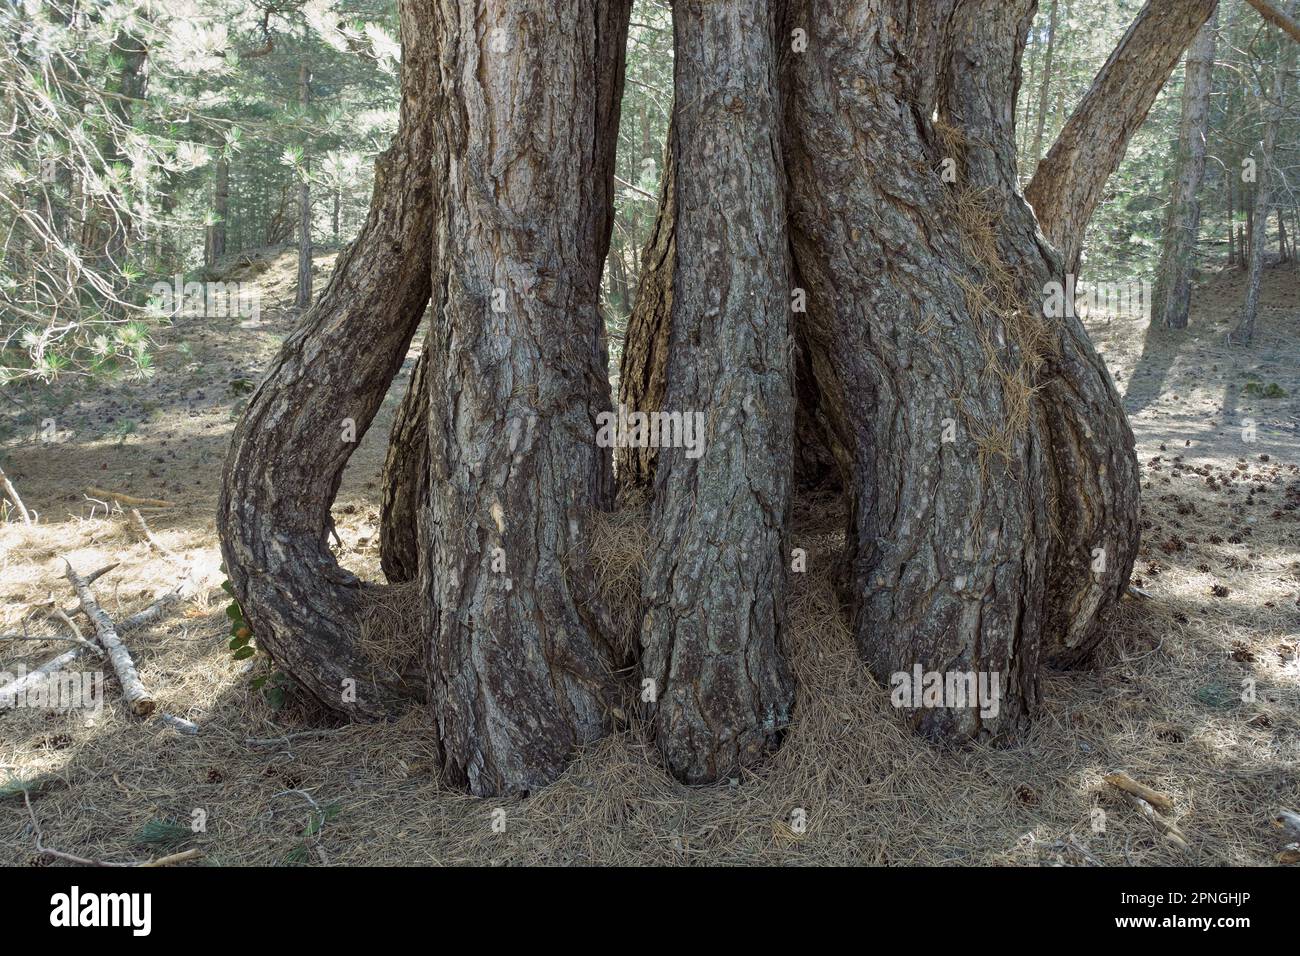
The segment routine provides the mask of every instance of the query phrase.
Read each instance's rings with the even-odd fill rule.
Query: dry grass
[[[1047,676],[1041,708],[1028,735],[1013,748],[943,749],[915,737],[892,712],[887,693],[860,665],[829,579],[839,541],[839,515],[823,502],[802,504],[790,544],[808,551],[808,572],[793,577],[790,657],[799,685],[797,710],[784,746],[760,771],[714,787],[686,788],[668,776],[636,726],[580,752],[561,780],[526,800],[477,800],[449,790],[440,782],[427,721],[418,709],[392,725],[339,727],[261,747],[245,741],[309,729],[310,715],[292,707],[275,714],[229,653],[210,514],[216,471],[195,473],[194,460],[168,461],[147,481],[136,437],[120,448],[71,439],[54,465],[22,441],[5,448],[7,469],[48,520],[34,530],[0,525],[0,631],[10,633],[49,591],[70,598],[57,556],[65,552],[84,570],[122,560],[95,588],[114,617],[129,615],[175,580],[179,565],[150,552],[120,515],[61,519],[76,486],[89,481],[181,501],[148,519],[162,543],[206,570],[206,592],[162,624],[127,639],[161,710],[199,723],[198,737],[126,715],[112,678],[102,714],[21,711],[0,716],[0,776],[42,782],[32,801],[48,846],[116,861],[198,846],[207,864],[951,864],[1265,864],[1284,842],[1268,820],[1275,806],[1300,808],[1300,607],[1300,540],[1298,455],[1282,438],[1239,455],[1198,436],[1193,454],[1171,443],[1185,426],[1159,407],[1137,419],[1146,488],[1143,558],[1137,571],[1152,600],[1126,601],[1097,670]],[[344,564],[365,577],[377,578],[375,480],[384,451],[382,422],[358,450],[336,507]],[[594,523],[593,568],[602,589],[619,608],[634,607],[644,534],[642,510],[630,506]],[[1100,780],[1115,768],[1171,795],[1191,849],[1179,853]],[[410,587],[385,591],[359,623],[364,640],[384,645],[395,664],[411,652],[416,619]],[[0,863],[34,865],[32,833],[21,796],[0,796]],[[201,809],[207,829],[165,846],[146,841],[151,821],[189,822]],[[44,661],[64,646],[32,643],[0,645],[0,668]],[[1282,334],[1279,314],[1264,312],[1261,332],[1295,339],[1300,321]],[[1241,680],[1257,681],[1256,702],[1240,701]],[[1105,811],[1105,832],[1092,831],[1095,808]],[[1214,488],[1185,464],[1212,469]],[[623,622],[625,641],[636,636],[632,614]]]

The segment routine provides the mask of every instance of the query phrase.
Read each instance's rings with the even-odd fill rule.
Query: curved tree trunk
[[[671,772],[688,783],[710,782],[756,762],[777,744],[793,705],[793,683],[780,651],[785,634],[786,528],[790,511],[794,403],[788,267],[771,14],[767,3],[744,0],[678,0],[674,8],[677,189],[675,221],[679,259],[673,285],[664,411],[695,431],[663,429],[656,473],[647,570],[642,591],[647,609],[642,631],[642,673],[654,690],[650,711],[657,743]]]
[[[327,545],[330,510],[345,464],[369,425],[405,355],[429,297],[430,260],[434,253],[434,191],[445,171],[445,152],[435,145],[432,117],[445,108],[438,91],[429,11],[415,1],[401,3],[403,45],[401,122],[392,147],[377,160],[371,210],[360,235],[339,260],[325,292],[287,341],[238,422],[225,463],[218,512],[218,527],[226,570],[259,647],[270,653],[280,667],[327,707],[357,718],[379,718],[401,708],[405,695],[399,676],[376,671],[357,644],[354,612],[361,583],[337,564]]]
[[[1077,275],[1086,225],[1103,194],[1106,181],[1122,161],[1129,139],[1139,126],[1188,45],[1214,9],[1218,0],[1148,0],[1068,121],[1046,157],[1041,161],[1025,193],[1046,236],[1061,254],[1066,273]]]
[[[485,0],[471,10],[441,3],[434,14],[443,72],[458,106],[438,116],[439,139],[451,146],[448,195],[441,213],[448,281],[435,292],[430,351],[429,505],[421,520],[420,569],[428,635],[430,692],[447,778],[480,795],[533,790],[555,779],[575,747],[608,732],[620,690],[600,627],[602,615],[584,554],[591,513],[613,504],[611,454],[595,442],[599,417],[611,407],[598,287],[610,237],[613,167],[630,0],[593,0],[540,4]]]
[[[1199,191],[1205,170],[1207,145],[1206,141],[1215,50],[1217,16],[1212,16],[1201,29],[1186,56],[1182,97],[1178,156],[1161,237],[1161,256],[1153,298],[1153,320],[1171,328],[1187,328],[1190,298],[1192,265],[1200,219]]]

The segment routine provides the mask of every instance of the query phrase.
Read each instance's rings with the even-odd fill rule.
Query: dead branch
[[[1169,841],[1182,850],[1188,850],[1189,844],[1186,837],[1178,827],[1157,814],[1152,805],[1145,800],[1125,790],[1121,795],[1158,830],[1164,834]]]
[[[100,643],[108,654],[121,684],[125,701],[136,716],[146,716],[154,710],[155,703],[145,689],[129,652],[119,635],[110,617],[98,605],[87,581],[78,574],[65,558],[66,575],[76,590],[81,603],[82,611],[94,624]]]
[[[22,501],[16,489],[0,466],[0,486],[23,519],[24,523],[30,526],[32,522],[31,516]]]
[[[176,557],[171,550],[160,543],[146,523],[138,508],[132,508],[129,513],[130,521],[149,546],[163,555],[170,557]]]
[[[111,499],[122,505],[154,507],[174,507],[174,503],[162,499],[140,498],[91,486],[85,489],[86,494],[103,499]]]
[[[1174,808],[1172,799],[1167,795],[1146,786],[1134,780],[1123,772],[1115,772],[1104,776],[1104,781],[1114,787],[1140,798],[1150,804],[1162,813],[1168,814],[1173,812]]]
[[[46,847],[43,843],[43,833],[33,809],[28,791],[24,789],[23,794],[26,807],[32,826],[37,855],[47,856],[66,861],[77,865],[107,868],[146,867],[161,867],[197,859],[203,855],[203,851],[197,848],[146,861],[113,862],[83,857]]]
[[[46,663],[0,689],[0,711],[16,705],[26,692],[52,674],[73,662],[84,652],[84,648],[79,647],[54,658]]]

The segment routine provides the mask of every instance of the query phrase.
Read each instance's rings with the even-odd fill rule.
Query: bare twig
[[[129,652],[119,635],[110,617],[98,605],[87,581],[78,574],[65,558],[66,575],[78,594],[83,612],[93,623],[100,642],[107,653],[121,684],[126,702],[133,713],[138,716],[147,716],[155,709],[154,701],[145,689]]]
[[[1107,775],[1103,778],[1105,782],[1119,789],[1142,799],[1163,813],[1168,814],[1173,812],[1174,808],[1172,799],[1167,795],[1146,786],[1134,780],[1125,773],[1118,771]]]
[[[83,857],[46,847],[43,842],[43,833],[31,803],[28,790],[24,789],[23,794],[26,807],[32,827],[38,855],[48,856],[78,865],[105,868],[160,867],[185,862],[199,858],[203,855],[203,850],[196,848],[146,861],[113,862]]]
[[[21,499],[16,489],[0,466],[0,486],[23,519],[24,523],[30,526],[32,522],[31,516]]]
[[[151,548],[168,557],[175,557],[174,553],[168,548],[159,542],[145,521],[138,508],[132,508],[129,513],[130,520],[145,541]]]

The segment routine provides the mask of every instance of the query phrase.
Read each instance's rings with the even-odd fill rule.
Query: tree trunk
[[[227,221],[229,213],[229,160],[222,155],[216,161],[214,171],[213,196],[213,208],[215,221],[207,227],[207,241],[205,245],[205,264],[211,266],[226,253]]]
[[[304,152],[303,160],[304,168],[300,173],[298,192],[299,205],[297,290],[295,304],[298,309],[305,310],[312,304],[312,213],[310,187],[307,177],[309,158]],[[299,104],[305,118],[309,104],[310,90],[310,69],[305,61],[300,64],[299,77]]]
[[[666,366],[669,348],[676,262],[675,219],[677,210],[675,153],[677,149],[675,127],[670,123],[667,139],[666,163],[656,218],[641,261],[639,280],[632,311],[628,320],[620,366],[618,402],[622,409],[649,413],[663,409],[666,390]],[[631,444],[614,449],[619,487],[627,489],[644,489],[652,486],[658,449]]]
[[[1153,299],[1153,320],[1175,329],[1187,328],[1190,297],[1191,277],[1200,217],[1199,193],[1206,162],[1206,139],[1215,48],[1217,16],[1210,16],[1187,52],[1182,100],[1178,154],[1161,239],[1161,256]]]
[[[1038,113],[1032,151],[1035,167],[1042,160],[1042,143],[1052,75],[1054,45],[1057,21],[1058,0],[1051,0],[1048,29],[1042,80],[1039,92]]]
[[[1286,112],[1286,100],[1290,71],[1294,67],[1296,43],[1284,40],[1278,58],[1269,95],[1262,100],[1265,127],[1256,174],[1253,203],[1249,211],[1249,234],[1247,250],[1247,288],[1241,316],[1237,325],[1230,334],[1230,341],[1239,345],[1250,344],[1253,339],[1258,310],[1263,263],[1266,244],[1266,225],[1276,176],[1276,146],[1280,124]],[[1295,0],[1291,0],[1285,12],[1289,18],[1296,6]]]
[[[1237,265],[1236,244],[1234,197],[1235,193],[1233,171],[1231,165],[1225,169],[1225,191],[1227,198],[1227,219],[1228,267]]]
[[[672,326],[666,373],[665,411],[698,423],[695,448],[675,442],[659,451],[644,598],[647,610],[642,630],[642,676],[653,681],[654,699],[649,708],[657,743],[671,772],[688,783],[711,782],[754,763],[777,745],[793,706],[793,684],[780,650],[785,638],[786,527],[790,512],[794,399],[788,268],[771,15],[767,3],[748,0],[680,0],[674,5],[678,268],[674,277]]]
[[[224,467],[217,519],[224,563],[258,647],[270,653],[279,667],[328,708],[358,718],[376,718],[398,712],[409,692],[399,676],[377,669],[358,644],[355,612],[362,585],[352,574],[340,568],[327,546],[330,508],[347,461],[380,405],[430,297],[430,262],[438,269],[434,206],[446,174],[445,144],[433,134],[432,116],[448,108],[439,91],[430,11],[414,0],[404,0],[400,6],[403,43],[401,120],[393,145],[377,160],[371,211],[356,241],[341,255],[323,295],[286,342],[237,424]]]
[[[427,341],[412,372],[408,390],[396,413],[391,430],[382,482],[380,548],[382,569],[389,583],[398,583],[417,579],[419,572],[419,554],[418,515],[426,503],[428,482],[428,416],[429,400],[428,367],[430,351]]]
[[[613,505],[611,455],[594,442],[596,426],[611,404],[598,290],[610,236],[613,170],[630,0],[574,0],[564,3],[528,4],[483,0],[472,11],[447,4],[434,8],[440,56],[457,107],[438,116],[439,139],[450,144],[449,186],[440,214],[447,258],[446,285],[435,290],[428,376],[430,389],[429,502],[421,523],[420,569],[429,644],[429,688],[447,779],[481,795],[530,791],[555,779],[576,747],[609,732],[620,700],[615,654],[601,634],[605,614],[592,585],[584,548],[593,512]]]
[[[1188,45],[1214,9],[1218,0],[1148,0],[1072,115],[1025,191],[1045,235],[1062,255],[1066,273],[1077,275],[1086,224],[1103,195],[1105,183],[1123,158],[1129,140],[1142,121]]]

